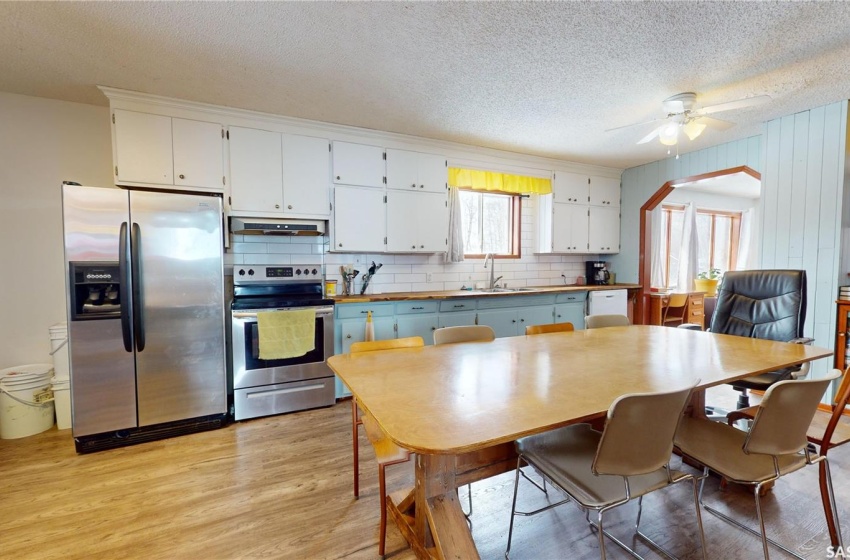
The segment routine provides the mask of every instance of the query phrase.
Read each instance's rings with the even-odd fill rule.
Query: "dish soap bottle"
[[[372,312],[367,310],[367,315],[366,322],[364,340],[367,341],[374,341],[374,326],[372,320]]]

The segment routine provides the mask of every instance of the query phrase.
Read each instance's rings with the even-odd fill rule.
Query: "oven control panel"
[[[320,280],[323,275],[321,265],[297,265],[275,266],[256,266],[238,265],[234,267],[234,281],[238,283],[245,282],[260,282],[270,280]]]

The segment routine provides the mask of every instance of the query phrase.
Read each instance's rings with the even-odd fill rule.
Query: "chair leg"
[[[506,560],[509,559],[509,553],[511,546],[512,536],[516,507],[519,478],[521,470],[522,457],[518,457],[517,462],[513,497],[508,539],[505,555]]]
[[[359,497],[359,453],[358,430],[358,419],[356,398],[352,397],[352,434],[353,456],[353,486],[355,499]]]
[[[380,514],[379,557],[384,558],[385,548],[387,515],[386,492],[385,465],[379,463],[379,493],[381,513]]]
[[[825,457],[819,466],[819,474],[821,495],[828,527],[832,544],[837,547],[841,546],[843,541],[841,533],[840,521],[836,504],[828,461]]]
[[[693,478],[693,489],[694,503],[698,524],[700,541],[702,552],[703,560],[707,560],[706,542],[705,540],[704,531],[699,502],[699,493],[698,489],[697,478]]]
[[[597,514],[598,538],[599,543],[600,555],[601,560],[606,560],[606,554],[604,540],[605,535],[603,528],[603,510],[599,510]]]
[[[759,522],[764,555],[765,560],[769,560],[769,551],[768,544],[762,511],[761,512],[760,499],[761,482],[755,486],[754,491],[755,500],[757,517]]]

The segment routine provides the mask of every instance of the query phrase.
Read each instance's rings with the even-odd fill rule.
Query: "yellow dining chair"
[[[378,467],[379,495],[381,512],[380,519],[379,554],[382,558],[385,550],[387,512],[386,501],[386,489],[385,468],[391,465],[405,462],[410,459],[410,452],[398,446],[388,438],[372,416],[358,409],[356,398],[352,397],[352,427],[353,449],[354,491],[355,497],[359,497],[359,455],[358,426],[363,425],[367,436],[374,448]],[[353,354],[363,352],[407,348],[424,347],[424,340],[420,337],[408,337],[398,339],[358,342],[352,344],[349,351]]]
[[[680,325],[684,323],[685,315],[687,309],[688,297],[688,293],[674,293],[669,295],[664,311],[662,319],[662,325],[666,326],[669,324]]]
[[[669,465],[677,426],[693,389],[688,387],[671,392],[624,395],[615,400],[609,410],[603,432],[596,431],[588,424],[572,425],[518,439],[515,445],[518,456],[506,557],[510,552],[514,518],[518,515],[528,516],[537,514],[573,500],[586,512],[596,510],[597,520],[591,523],[598,534],[600,557],[604,560],[606,556],[604,536],[634,555],[631,549],[603,528],[603,516],[609,511],[638,498],[638,514],[635,526],[636,535],[659,550],[664,550],[640,530],[642,496],[682,481],[692,481],[694,504],[704,560],[706,556],[702,522],[697,499],[697,484],[693,475],[671,469]],[[528,464],[565,493],[569,498],[533,511],[521,512],[516,510],[517,494],[522,464]]]
[[[763,486],[809,465],[820,464],[823,469],[829,503],[839,543],[841,539],[840,528],[827,457],[824,452],[815,452],[808,444],[806,435],[823,394],[830,382],[840,376],[840,370],[833,370],[832,374],[824,378],[779,381],[769,387],[759,405],[751,429],[746,433],[728,425],[702,418],[684,417],[675,438],[675,443],[683,455],[691,458],[704,467],[699,493],[701,505],[712,514],[761,538],[765,560],[769,557],[768,544],[772,544],[798,559],[803,557],[766,536],[764,519],[760,502],[760,492]],[[753,486],[759,531],[749,527],[705,504],[702,499],[702,491],[710,469],[729,481]]]
[[[618,314],[600,314],[596,315],[589,315],[585,317],[586,328],[589,329],[622,326],[628,326],[631,324],[627,316]]]
[[[569,322],[565,322],[559,323],[526,326],[525,330],[525,334],[528,335],[542,334],[556,332],[571,332],[575,330],[573,324]]]

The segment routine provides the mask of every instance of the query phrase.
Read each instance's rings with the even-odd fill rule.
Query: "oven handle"
[[[257,312],[247,311],[243,312],[239,311],[234,311],[236,312],[232,312],[232,317],[241,319],[242,318],[257,318]],[[333,314],[333,307],[325,307],[321,308],[315,308],[317,315],[325,316]],[[303,308],[287,308],[290,309],[305,309]]]

